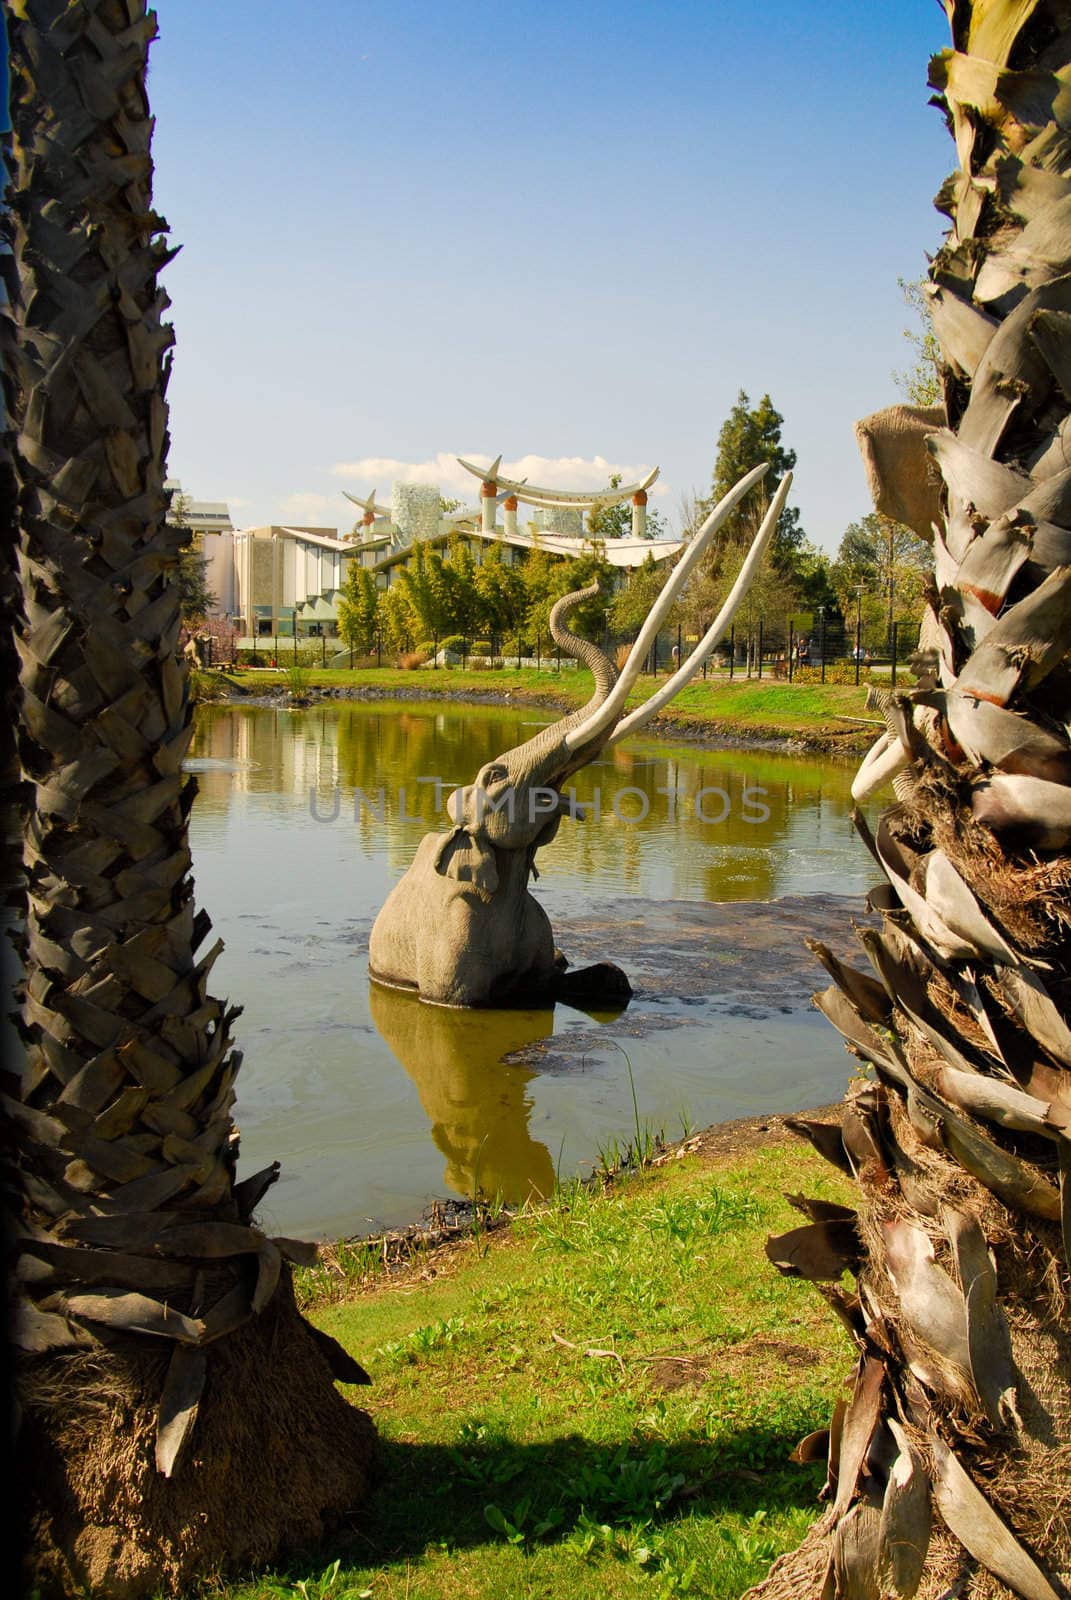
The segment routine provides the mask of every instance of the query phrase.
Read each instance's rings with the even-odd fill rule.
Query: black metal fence
[[[828,624],[820,618],[816,627],[804,626],[795,619],[762,617],[734,624],[703,666],[703,676],[818,682],[859,682],[872,672],[895,683],[905,670],[906,656],[915,649],[917,624],[868,624],[861,620],[854,625]],[[650,650],[643,669],[650,675],[668,675],[691,654],[697,642],[682,629],[663,631]],[[619,655],[632,644],[631,639],[610,637],[602,643],[613,654]]]
[[[906,657],[916,648],[917,623],[869,623],[859,618],[853,623],[765,616],[737,621],[704,664],[702,676],[812,682],[861,682],[871,674],[895,684],[906,670]],[[253,666],[346,666],[357,668],[423,664],[430,668],[572,669],[576,664],[563,653],[545,630],[523,630],[514,635],[470,641],[457,635],[420,640],[406,637],[400,645],[377,638],[365,650],[348,650],[341,639],[265,637],[240,650],[238,659]],[[692,653],[698,641],[682,627],[663,630],[649,650],[643,669],[647,675],[668,676]],[[596,642],[620,666],[633,645],[635,637],[607,632]],[[212,664],[218,664],[219,646],[214,644]]]

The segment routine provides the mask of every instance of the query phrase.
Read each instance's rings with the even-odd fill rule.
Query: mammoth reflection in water
[[[521,1011],[476,1011],[424,1005],[414,994],[369,985],[371,1017],[386,1044],[413,1081],[432,1125],[433,1139],[446,1160],[444,1179],[451,1191],[470,1198],[476,1188],[482,1197],[519,1205],[531,1197],[548,1197],[554,1189],[554,1163],[546,1145],[532,1137],[527,1123],[533,1105],[525,1089],[535,1075],[525,1067],[502,1062],[502,1057],[551,1036],[555,1018],[552,1009]]]

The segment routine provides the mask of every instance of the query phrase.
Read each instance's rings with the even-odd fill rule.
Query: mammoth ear
[[[461,827],[455,827],[444,838],[433,859],[435,870],[440,874],[459,882],[469,884],[484,900],[489,900],[497,888],[499,882],[494,852],[485,840]]]

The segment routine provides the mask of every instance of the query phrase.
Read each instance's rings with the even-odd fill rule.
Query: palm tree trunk
[[[209,918],[194,909],[187,826],[195,787],[181,772],[192,717],[179,653],[178,532],[165,522],[166,384],[173,340],[156,274],[169,258],[151,202],[150,127],[144,75],[156,18],[137,0],[7,0],[14,178],[7,224],[18,287],[2,323],[6,400],[14,438],[21,576],[19,751],[26,802],[23,833],[25,1075],[5,1107],[15,1132],[21,1481],[29,1486],[34,1578],[47,1588],[144,1593],[187,1585],[197,1574],[268,1557],[355,1505],[365,1488],[372,1425],[336,1393],[331,1373],[358,1382],[361,1370],[304,1324],[294,1308],[288,1261],[304,1259],[310,1247],[265,1237],[250,1216],[277,1169],[235,1182],[233,1017],[207,987],[219,944],[208,947]]]
[[[878,698],[905,765],[874,833],[858,822],[885,880],[870,898],[881,924],[860,932],[874,977],[816,950],[835,983],[815,1001],[872,1071],[873,1083],[850,1098],[840,1127],[796,1126],[859,1184],[857,1213],[801,1202],[813,1223],[767,1246],[775,1265],[817,1280],[859,1352],[851,1399],[800,1456],[828,1458],[828,1509],[801,1550],[777,1565],[759,1595],[1009,1595],[1046,1600],[1071,1590],[1071,746],[1071,243],[1071,124],[1064,89],[1071,66],[1071,10],[1063,0],[946,0],[954,46],[931,63],[962,164],[937,197],[953,226],[930,271],[929,297],[942,354],[946,425],[927,440],[940,479],[931,493],[937,580],[922,631],[914,692]],[[925,480],[882,483],[878,468],[878,506],[925,496]],[[865,426],[872,469],[881,427]],[[841,1267],[855,1275],[851,1292],[836,1283]]]

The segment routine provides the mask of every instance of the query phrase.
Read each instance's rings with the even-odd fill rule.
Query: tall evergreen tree
[[[745,474],[764,461],[772,467],[767,482],[774,487],[796,464],[796,452],[783,446],[781,433],[783,420],[767,393],[754,408],[743,389],[719,432],[711,492],[706,509],[718,502]],[[783,575],[790,571],[794,556],[804,538],[797,507],[785,505],[770,547],[770,561]],[[755,496],[749,496],[727,521],[718,548],[728,549],[737,544],[749,545],[765,509],[764,505],[751,503]],[[766,488],[767,502],[773,488]]]
[[[4,225],[17,279],[0,321],[5,402],[14,440],[22,594],[18,737],[25,792],[22,1015],[26,1071],[7,1085],[7,1118],[17,1140],[9,1194],[16,1206],[19,1473],[12,1487],[32,1543],[33,1579],[43,1590],[130,1596],[188,1587],[202,1573],[269,1558],[287,1544],[311,1540],[360,1499],[367,1479],[371,1424],[337,1394],[332,1379],[363,1376],[352,1361],[299,1318],[286,1260],[307,1257],[307,1247],[267,1237],[251,1217],[278,1166],[237,1182],[232,1025],[237,1014],[207,990],[218,946],[203,947],[210,921],[195,911],[187,830],[195,784],[181,772],[191,733],[188,685],[179,653],[181,534],[165,521],[166,381],[172,335],[157,274],[169,257],[154,210],[145,63],[156,20],[140,0],[21,0],[4,5],[11,73],[13,186]]]

